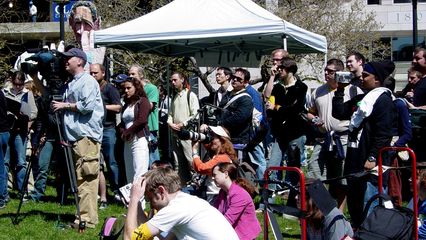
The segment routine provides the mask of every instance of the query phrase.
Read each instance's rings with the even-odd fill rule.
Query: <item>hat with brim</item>
[[[76,48],[72,48],[70,49],[66,52],[62,53],[64,56],[69,58],[73,57],[77,57],[81,59],[82,59],[87,62],[87,55],[80,49]]]
[[[128,79],[130,79],[128,78],[130,77],[125,74],[119,74],[115,77],[116,78],[112,80],[113,83],[120,84],[124,82]]]
[[[212,132],[219,136],[224,137],[228,139],[230,139],[229,135],[226,132],[223,127],[219,126],[211,126],[209,127]]]

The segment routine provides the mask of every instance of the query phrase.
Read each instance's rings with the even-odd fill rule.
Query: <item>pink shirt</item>
[[[228,195],[224,190],[221,189],[215,201],[214,205],[225,217],[231,224],[234,228],[238,236],[242,240],[252,240],[256,238],[261,231],[261,226],[257,219],[255,211],[255,207],[252,199],[248,192],[237,184],[232,182]]]

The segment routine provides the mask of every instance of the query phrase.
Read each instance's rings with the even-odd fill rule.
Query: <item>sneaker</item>
[[[103,201],[101,201],[99,208],[101,210],[105,209],[106,207],[107,209],[107,202]]]
[[[6,207],[6,202],[2,201],[1,203],[0,201],[0,209],[2,209]]]
[[[122,202],[121,197],[119,194],[115,194],[114,197],[114,201],[121,203]]]

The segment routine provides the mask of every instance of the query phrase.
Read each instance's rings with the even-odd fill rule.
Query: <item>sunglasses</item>
[[[332,74],[337,72],[338,71],[333,69],[327,68],[326,69],[325,67],[324,72],[329,73],[331,73]]]
[[[24,86],[24,83],[13,83],[15,82],[11,83],[16,86]]]
[[[234,76],[233,79],[235,81],[237,81],[241,83],[245,80],[240,77]]]

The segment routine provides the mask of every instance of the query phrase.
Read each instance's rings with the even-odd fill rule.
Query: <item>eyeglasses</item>
[[[279,62],[277,61],[282,61],[282,58],[272,58],[272,61],[276,61]]]
[[[286,69],[283,67],[279,67],[278,66],[277,71],[284,71]]]
[[[237,81],[241,83],[245,80],[240,77],[234,76],[233,79],[235,81]]]
[[[337,72],[338,71],[333,69],[327,68],[326,69],[325,67],[324,72],[327,73],[333,74]]]
[[[24,83],[17,83],[13,82],[12,84],[19,87],[20,86],[24,86]]]

